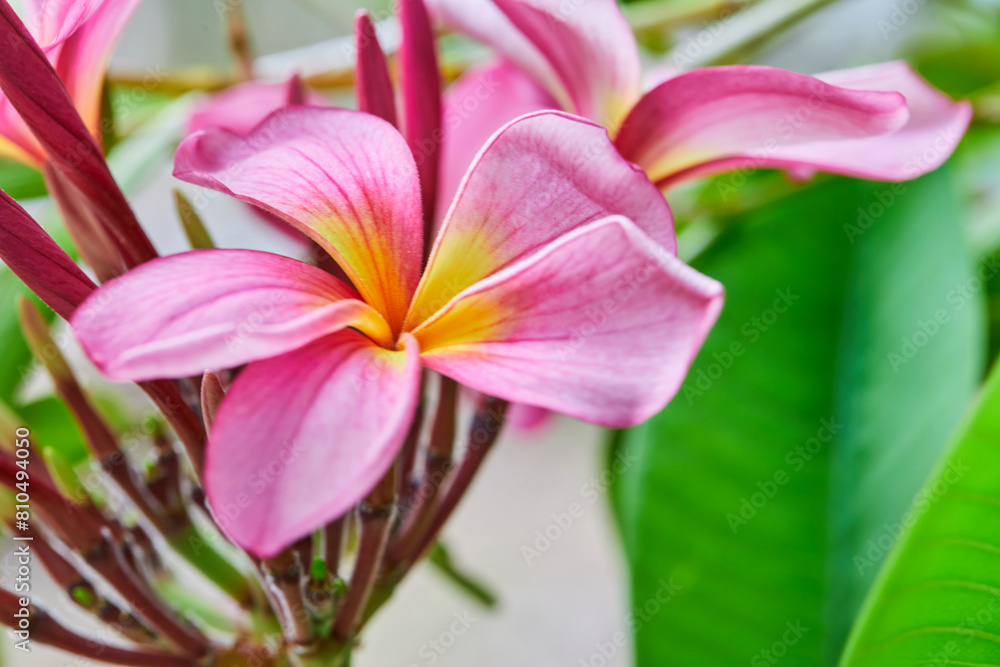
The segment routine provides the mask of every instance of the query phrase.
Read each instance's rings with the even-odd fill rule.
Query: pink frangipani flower
[[[440,21],[493,47],[506,60],[472,70],[455,83],[446,98],[441,197],[453,193],[468,161],[468,147],[477,145],[511,116],[545,108],[562,108],[606,125],[623,157],[642,167],[653,182],[663,188],[690,179],[745,168],[783,168],[801,177],[820,171],[888,181],[907,180],[936,169],[950,156],[971,120],[971,104],[954,102],[922,80],[905,62],[893,62],[812,76],[761,66],[712,67],[676,74],[643,93],[638,46],[615,0],[426,0]]]
[[[237,250],[197,251],[154,260],[105,285],[80,307],[71,322],[87,354],[106,375],[119,381],[182,376],[244,365],[215,418],[208,446],[205,481],[209,501],[232,539],[251,552],[266,557],[346,512],[362,498],[390,468],[413,419],[423,366],[479,391],[617,428],[638,424],[662,408],[674,395],[721,307],[722,286],[678,261],[671,214],[661,194],[643,173],[620,157],[601,126],[557,112],[544,112],[517,119],[497,132],[477,156],[450,207],[425,268],[421,267],[423,224],[417,167],[406,141],[388,122],[371,115],[347,110],[294,107],[274,114],[247,137],[215,129],[190,136],[179,148],[174,173],[182,179],[227,193],[278,215],[322,246],[344,269],[354,288],[310,265],[272,254]]]
[[[68,92],[87,128],[96,139],[100,139],[100,100],[107,64],[117,39],[140,0],[26,0],[23,4],[23,22],[49,61]],[[0,96],[0,155],[38,168],[48,160],[45,150],[26,125],[5,96]]]

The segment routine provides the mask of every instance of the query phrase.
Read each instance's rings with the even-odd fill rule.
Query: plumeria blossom
[[[500,124],[519,114],[545,108],[562,108],[606,125],[623,157],[644,168],[652,181],[664,188],[685,180],[744,168],[783,168],[802,178],[821,171],[888,181],[908,180],[935,169],[947,159],[969,125],[972,107],[966,102],[956,103],[926,83],[901,61],[811,76],[763,66],[711,67],[678,74],[643,92],[638,45],[615,0],[428,0],[428,5],[440,21],[493,47],[505,60],[471,70],[451,88],[446,103],[441,196],[449,196],[456,188],[470,156],[470,146],[477,146]]]
[[[100,139],[100,98],[108,61],[117,39],[140,0],[26,0],[23,4],[23,19],[26,27],[46,56],[68,92],[75,106],[90,132],[96,139]],[[25,124],[6,97],[0,97],[0,155],[38,168],[48,160],[45,150]]]
[[[248,364],[235,381],[215,418],[208,446],[204,484],[212,506],[237,544],[266,557],[344,513],[370,490],[391,465],[412,422],[423,366],[477,390],[508,400],[529,403],[606,426],[634,426],[661,409],[675,393],[721,306],[722,286],[678,261],[671,214],[661,194],[640,170],[619,157],[602,127],[558,112],[544,112],[517,119],[497,132],[473,161],[422,270],[423,224],[417,167],[407,143],[391,124],[372,115],[347,110],[294,107],[275,113],[247,137],[215,128],[188,137],[177,152],[176,176],[232,195],[281,217],[325,248],[349,276],[352,287],[316,267],[273,254],[239,250],[196,251],[151,261],[102,287],[73,315],[72,325],[87,354],[106,375],[118,381],[182,376]]]

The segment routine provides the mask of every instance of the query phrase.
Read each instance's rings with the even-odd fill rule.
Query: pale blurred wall
[[[121,39],[114,61],[116,66],[122,67],[215,65],[221,66],[229,63],[224,41],[223,12],[229,3],[242,1],[254,49],[257,54],[267,54],[303,46],[350,33],[354,13],[361,7],[373,12],[384,11],[390,4],[384,0],[145,0],[138,8],[130,28]]]

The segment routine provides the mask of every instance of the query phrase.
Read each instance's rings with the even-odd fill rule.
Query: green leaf
[[[971,301],[935,333],[908,362],[892,368],[888,355],[940,308],[951,309],[946,294],[972,270],[961,240],[961,209],[944,171],[902,187],[833,178],[728,223],[722,236],[694,265],[727,285],[727,305],[678,396],[664,412],[626,436],[627,453],[635,460],[617,485],[623,536],[632,571],[633,621],[638,666],[768,664],[775,657],[784,665],[824,665],[833,661],[874,569],[860,576],[849,557],[883,522],[897,520],[932,465],[973,392],[982,362],[982,312]],[[656,594],[670,581],[681,588],[675,600],[659,605]],[[873,212],[872,221],[860,216],[859,207]]]
[[[36,304],[41,305],[44,316],[50,321],[54,316],[52,312],[40,302],[16,275],[5,266],[0,266],[0,338],[3,342],[3,350],[0,354],[0,402],[14,404],[15,395],[24,379],[29,376],[34,367],[32,356],[21,331],[17,315],[17,305],[21,297],[32,298]]]
[[[995,369],[982,393],[978,405],[955,438],[903,522],[907,528],[869,595],[841,662],[844,667],[881,667],[885,665],[962,665],[982,667],[1000,665],[1000,451],[1000,373]]]
[[[883,207],[887,212],[856,240],[852,275],[848,288],[839,353],[836,413],[845,426],[834,450],[831,472],[831,553],[828,609],[829,643],[835,651],[846,638],[851,622],[878,570],[879,560],[864,566],[855,557],[894,531],[973,397],[984,367],[985,334],[982,283],[976,285],[962,236],[963,213],[947,169],[912,183],[876,186],[863,211],[871,216]]]
[[[29,426],[36,441],[42,446],[55,449],[70,466],[75,467],[88,459],[89,453],[80,431],[70,412],[58,398],[47,397],[31,403],[18,407],[17,412]]]
[[[29,167],[13,161],[0,159],[0,188],[16,200],[45,196],[47,191],[44,181],[40,172]]]

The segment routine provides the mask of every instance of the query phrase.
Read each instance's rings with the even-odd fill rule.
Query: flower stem
[[[45,611],[34,606],[27,607],[30,637],[33,641],[49,645],[69,653],[93,659],[105,664],[125,665],[131,667],[191,667],[192,661],[188,658],[157,651],[134,650],[107,645],[71,632],[56,621]],[[0,589],[0,621],[13,627],[18,619],[13,615],[21,610],[18,596],[8,591]]]
[[[481,407],[475,414],[469,435],[469,442],[462,460],[426,529],[419,535],[413,536],[413,541],[401,548],[400,561],[408,570],[432,544],[466,492],[468,488],[500,433],[508,403],[503,400],[490,397],[486,397]]]
[[[267,591],[272,601],[272,605],[278,614],[286,641],[298,652],[306,652],[312,648],[316,637],[302,594],[301,579],[301,569],[295,548],[289,548],[276,557],[259,561],[258,566],[264,574]]]
[[[332,633],[334,639],[344,643],[351,642],[359,626],[382,563],[393,518],[395,490],[394,469],[390,470],[362,503],[359,510],[360,526],[360,538],[354,571],[351,578],[347,594],[335,620]]]
[[[488,453],[496,441],[503,426],[507,405],[505,400],[489,397],[483,397],[481,405],[474,416],[465,453],[457,470],[437,508],[427,530],[421,535],[413,537],[413,541],[398,551],[404,555],[401,560],[387,559],[382,572],[364,612],[360,628],[364,625],[392,595],[394,588],[432,544],[466,492]]]
[[[440,375],[438,402],[431,430],[430,441],[426,458],[424,474],[417,493],[402,509],[405,516],[403,527],[389,552],[389,559],[395,561],[401,560],[405,555],[406,546],[411,544],[427,531],[433,518],[440,491],[453,467],[453,457],[456,427],[456,416],[458,385],[454,380]]]

